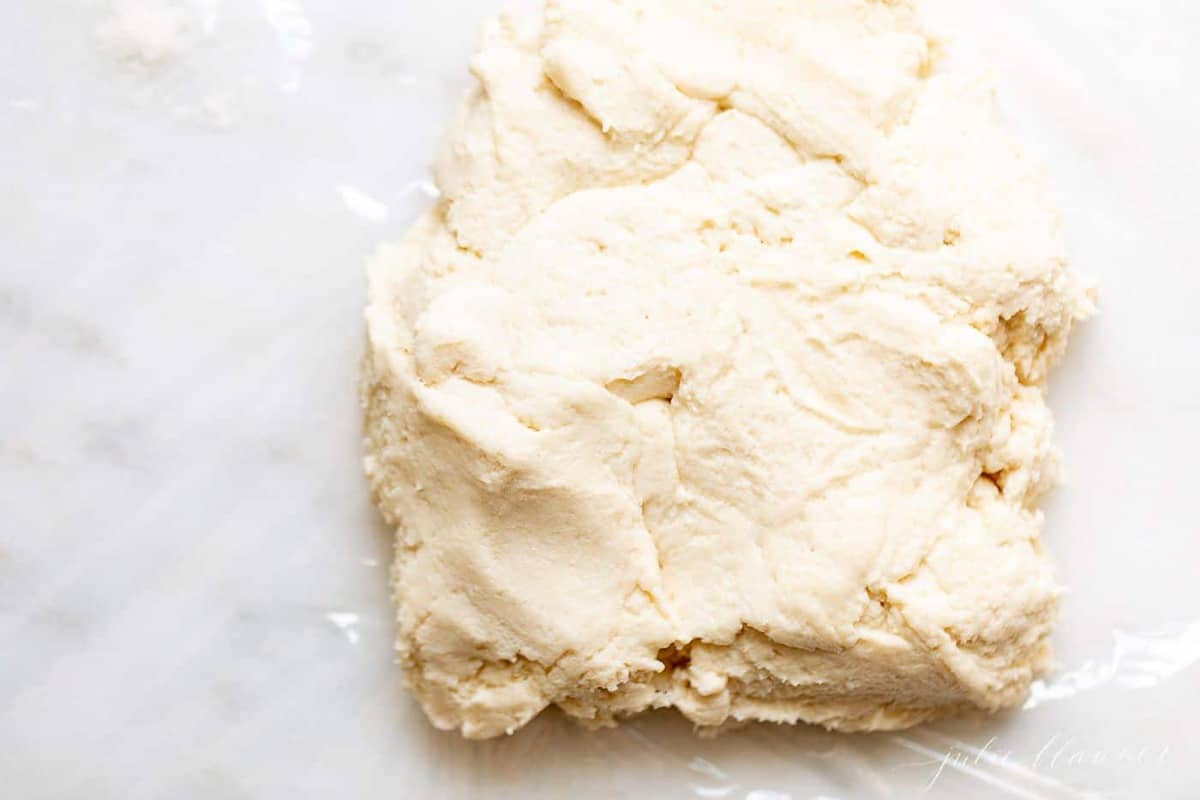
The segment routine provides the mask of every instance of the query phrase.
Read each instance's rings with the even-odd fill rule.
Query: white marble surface
[[[354,364],[362,341],[363,258],[379,240],[397,237],[425,201],[425,168],[449,110],[467,83],[464,67],[478,20],[499,4],[488,0],[127,0],[0,3],[0,783],[3,798],[664,797],[790,800],[902,797],[1192,798],[1200,791],[1200,736],[1190,729],[1200,709],[1200,542],[1196,522],[1195,449],[1200,443],[1200,278],[1195,249],[1200,6],[1187,0],[1020,0],[1006,4],[933,1],[932,17],[959,35],[963,57],[992,64],[1007,114],[1049,170],[1065,209],[1075,261],[1102,280],[1104,314],[1083,328],[1053,390],[1071,480],[1049,506],[1047,538],[1070,590],[1057,643],[1064,673],[1037,692],[1031,709],[992,722],[960,721],[900,735],[859,737],[760,727],[705,741],[671,713],[644,718],[620,730],[591,735],[550,714],[510,740],[474,744],[432,731],[400,688],[391,664],[386,568],[389,538],[369,505],[360,472]]]

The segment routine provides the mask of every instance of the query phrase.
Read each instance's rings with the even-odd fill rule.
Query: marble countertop
[[[1046,539],[1069,589],[1057,643],[1062,668],[1018,715],[938,724],[902,734],[859,737],[759,726],[708,741],[669,712],[640,719],[619,730],[590,734],[549,713],[512,739],[478,744],[433,731],[401,688],[390,655],[389,535],[369,504],[361,470],[355,371],[362,342],[363,258],[381,241],[397,238],[429,199],[427,165],[449,112],[469,82],[464,68],[478,22],[500,4],[486,0],[121,0],[0,4],[0,378],[0,794],[11,798],[656,797],[802,800],[891,797],[1186,798],[1200,785],[1200,737],[1187,731],[1200,712],[1200,559],[1194,471],[1200,436],[1200,274],[1195,252],[1200,7],[1185,0],[1024,0],[992,4],[929,0],[930,19],[958,37],[960,57],[991,65],[1005,113],[1046,167],[1064,208],[1074,260],[1102,283],[1102,314],[1081,329],[1051,391],[1070,480],[1048,506]]]

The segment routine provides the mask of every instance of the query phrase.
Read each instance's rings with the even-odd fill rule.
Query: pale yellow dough
[[[1055,213],[1033,167],[995,123],[989,88],[945,74],[939,50],[903,0],[549,0],[538,18],[501,17],[487,26],[471,69],[479,81],[453,126],[435,171],[443,198],[400,242],[371,263],[364,387],[368,473],[376,502],[397,532],[398,657],[410,686],[434,725],[477,738],[513,732],[551,704],[592,725],[651,708],[673,706],[702,727],[744,720],[807,721],[846,731],[906,727],[950,710],[1012,708],[1048,663],[1058,592],[1040,537],[1039,500],[1057,479],[1044,382],[1073,325],[1091,311],[1091,289],[1067,268]]]

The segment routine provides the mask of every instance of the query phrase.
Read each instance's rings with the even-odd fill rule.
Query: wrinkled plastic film
[[[1197,689],[1194,668],[1200,657],[1200,622],[1151,619],[1142,626],[1113,629],[1109,646],[1070,656],[1055,673],[1034,683],[1022,711],[997,717],[947,720],[896,733],[847,736],[812,728],[751,725],[711,738],[696,738],[689,724],[670,711],[630,720],[616,729],[590,733],[551,711],[509,740],[479,743],[437,740],[436,749],[467,770],[477,785],[516,785],[513,772],[536,785],[548,758],[574,763],[600,762],[653,776],[657,787],[678,796],[756,800],[844,800],[855,798],[915,796],[922,792],[1024,798],[1099,798],[1130,784],[1129,775],[1171,768],[1171,735],[1139,716],[1145,696],[1182,697]],[[211,62],[212,83],[187,84],[187,72],[166,75],[154,86],[175,116],[238,136],[242,123],[256,112],[256,82],[269,86],[285,116],[288,98],[301,93],[328,53],[319,20],[299,0],[263,0],[248,6],[202,0],[190,3],[114,2],[101,42],[118,56],[150,71],[173,61]],[[427,172],[433,146],[425,150],[397,152],[373,174],[356,171],[299,190],[326,198],[345,215],[342,223],[368,225],[375,241],[394,241],[439,195]],[[452,108],[468,80],[465,74],[466,50],[414,44],[446,34],[450,28],[411,32],[394,65],[365,43],[349,55],[371,66],[378,102],[394,103],[414,118],[434,102],[439,110]],[[366,606],[321,610],[318,620],[361,659],[378,660],[391,636],[391,609]],[[387,584],[386,559],[375,553],[363,556],[363,579]],[[367,110],[349,106],[329,110],[353,126]],[[439,122],[430,115],[422,118],[432,144]],[[417,742],[431,735],[422,727],[401,733]],[[250,63],[274,63],[274,72],[245,70]],[[269,47],[272,59],[238,56]],[[10,97],[12,108],[25,110],[33,101]],[[479,17],[498,5],[478,3]]]

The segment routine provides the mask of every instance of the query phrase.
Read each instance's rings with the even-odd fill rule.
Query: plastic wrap
[[[1105,636],[1101,620],[1087,619],[1091,640],[1059,645],[1060,663],[1053,675],[1034,683],[1023,711],[992,718],[983,715],[942,721],[898,733],[846,736],[813,729],[754,725],[702,739],[671,711],[629,721],[614,731],[586,732],[552,711],[508,741],[477,743],[439,740],[439,752],[458,750],[449,760],[477,772],[472,785],[524,797],[552,786],[573,786],[580,796],[680,796],[782,800],[920,796],[1050,798],[1145,797],[1157,786],[1164,796],[1191,796],[1200,790],[1200,777],[1190,759],[1197,753],[1187,736],[1185,707],[1196,707],[1190,696],[1200,688],[1195,663],[1200,657],[1200,623],[1178,621],[1176,608],[1144,616],[1144,627],[1110,627]],[[1002,100],[1016,127],[1035,137],[1031,148],[1046,161],[1056,157],[1042,137],[1038,103],[1014,93]],[[1121,581],[1119,572],[1102,579],[1092,575],[1068,601],[1063,626],[1088,617],[1088,593],[1107,591],[1108,580]],[[945,27],[955,36],[954,20],[964,26],[963,36],[982,35],[991,19],[943,5]],[[578,776],[539,775],[539,769],[550,759],[588,765]],[[1016,22],[1014,36],[1029,35],[1033,46],[1039,21],[1033,13]],[[1087,502],[1087,490],[1067,487],[1055,504]],[[986,54],[955,52],[970,67],[989,67]],[[401,190],[423,187],[425,199],[435,197],[436,189],[416,175]],[[1036,69],[1018,73],[1020,88],[1029,92]],[[1046,535],[1055,548],[1057,518],[1053,516]],[[1088,547],[1079,538],[1070,538],[1061,547]],[[410,83],[436,81],[417,72]]]
[[[1189,728],[1200,707],[1200,614],[1194,601],[1197,555],[1190,449],[1196,439],[1195,280],[1188,265],[1197,117],[1181,76],[1200,69],[1189,35],[1200,22],[1193,7],[1082,2],[987,4],[928,3],[930,17],[994,70],[1005,111],[1062,196],[1074,260],[1101,280],[1104,314],[1081,330],[1051,392],[1070,479],[1048,508],[1045,538],[1068,589],[1056,643],[1060,665],[1015,713],[946,720],[900,733],[844,736],[814,728],[755,725],[702,739],[673,711],[652,714],[590,733],[551,710],[510,738],[474,743],[432,729],[403,689],[391,660],[390,536],[370,506],[360,473],[354,379],[360,349],[364,260],[379,243],[396,240],[436,195],[427,168],[452,110],[471,81],[466,68],[476,28],[497,1],[117,0],[69,8],[13,2],[0,12],[0,30],[22,32],[0,56],[6,172],[9,261],[37,269],[0,269],[0,323],[15,346],[7,367],[1,456],[14,532],[0,539],[0,624],[6,648],[0,673],[0,783],[15,797],[743,798],[747,800],[861,800],[865,798],[1187,798],[1200,796],[1200,739]],[[11,389],[37,386],[35,403]]]

